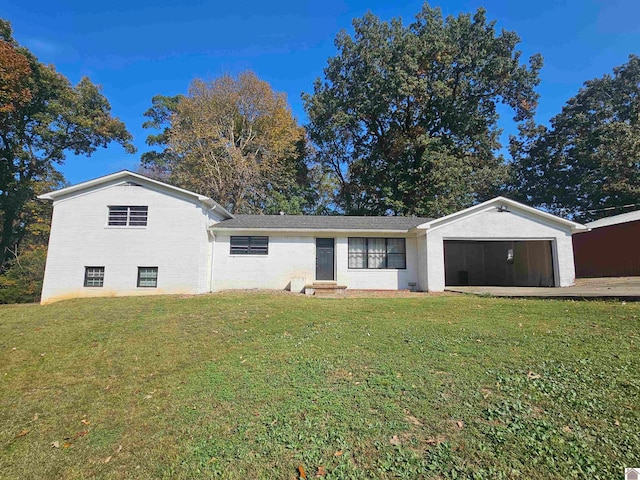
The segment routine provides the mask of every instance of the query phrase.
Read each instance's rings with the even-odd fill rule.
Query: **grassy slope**
[[[640,304],[521,300],[457,297],[325,300],[287,295],[224,295],[182,297],[74,300],[46,306],[7,306],[0,308],[0,478],[197,478],[297,478],[297,466],[303,465],[310,479],[322,465],[330,478],[512,478],[520,474],[529,478],[571,478],[588,471],[590,478],[619,478],[625,466],[636,466],[640,457],[640,354]]]

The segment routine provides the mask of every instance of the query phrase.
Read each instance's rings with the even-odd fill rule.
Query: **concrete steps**
[[[320,297],[343,297],[346,295],[346,291],[347,287],[339,285],[335,282],[324,282],[320,283],[314,283],[310,285],[305,285],[305,295],[314,295]]]

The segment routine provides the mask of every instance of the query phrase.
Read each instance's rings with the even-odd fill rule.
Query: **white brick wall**
[[[214,251],[214,268],[212,285],[214,290],[253,288],[283,289],[287,288],[292,278],[305,278],[307,285],[315,282],[315,236],[269,236],[269,255],[230,255],[230,235],[217,232]],[[390,269],[378,270],[371,269],[359,270],[348,268],[348,237],[323,234],[323,238],[335,238],[335,269],[337,283],[352,289],[408,289],[409,283],[417,281],[417,263],[416,240],[413,236],[406,239],[407,261],[407,270]],[[238,235],[247,235],[251,232],[239,232]],[[265,235],[265,233],[255,233],[255,235]],[[367,236],[365,233],[358,236]]]
[[[206,227],[215,221],[213,214],[203,208],[200,202],[145,186],[108,185],[55,201],[42,298],[43,303],[66,298],[97,296],[141,295],[175,293],[201,293],[209,291],[209,258],[211,246]],[[108,205],[148,205],[148,227],[108,227],[107,222]],[[158,266],[158,288],[137,288],[137,266]],[[104,287],[83,287],[85,266],[105,266]]]
[[[352,289],[371,289],[388,290],[409,289],[409,283],[417,283],[417,262],[416,237],[410,237],[406,238],[406,269],[348,269],[348,237],[337,238],[336,245],[337,279],[338,283]],[[385,235],[391,237],[396,237],[393,235]],[[361,235],[364,236],[376,236],[374,235]]]
[[[212,290],[243,289],[261,288],[283,290],[287,287],[292,278],[297,277],[305,278],[308,283],[313,282],[315,274],[315,242],[314,237],[307,237],[293,236],[289,237],[277,236],[269,236],[268,255],[230,255],[230,235],[216,233],[215,240],[212,282]],[[264,236],[265,232],[254,234]],[[238,233],[239,236],[247,233]]]
[[[416,244],[418,268],[418,272],[417,289],[420,291],[427,291],[428,279],[427,251],[426,244],[426,234],[421,234],[416,239]]]

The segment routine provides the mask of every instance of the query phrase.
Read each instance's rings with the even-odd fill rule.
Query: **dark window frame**
[[[146,227],[148,224],[148,206],[138,205],[110,205],[108,208],[108,214],[107,225],[110,227]]]
[[[348,269],[353,270],[406,270],[407,266],[407,262],[406,237],[348,237]],[[369,267],[369,257],[375,253],[369,251],[369,240],[380,240],[385,239],[385,249],[383,266],[379,267]],[[365,241],[364,246],[365,249],[363,253],[357,253],[357,255],[362,255],[364,262],[362,267],[355,266],[351,266],[350,259],[351,255],[356,255],[356,253],[351,251],[351,243],[352,239],[363,240]],[[403,251],[399,253],[389,252],[389,240],[403,240]],[[389,266],[389,257],[391,256],[402,257],[403,263],[402,261],[403,266],[399,267]]]
[[[159,270],[157,266],[144,266],[142,267],[138,267],[137,280],[137,288],[157,288],[158,284]],[[155,270],[155,277],[141,276],[141,273],[145,270]],[[151,280],[149,279],[155,280],[154,285],[145,285],[141,284],[141,280]]]
[[[269,247],[269,236],[230,236],[230,255],[259,255],[261,256],[268,255]]]
[[[83,286],[90,288],[99,288],[104,286],[105,268],[104,266],[85,266],[85,272]]]

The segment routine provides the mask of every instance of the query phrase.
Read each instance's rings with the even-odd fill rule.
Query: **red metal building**
[[[640,276],[640,210],[605,218],[586,224],[591,230],[583,233],[573,234],[573,245],[576,273],[576,277],[601,277]]]

